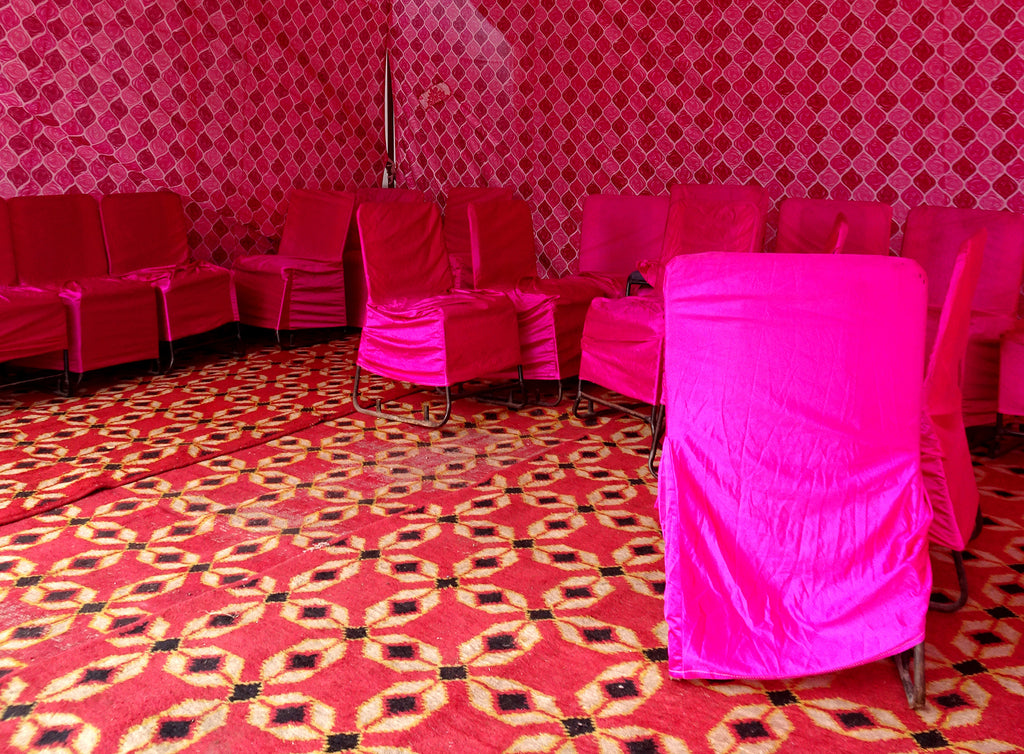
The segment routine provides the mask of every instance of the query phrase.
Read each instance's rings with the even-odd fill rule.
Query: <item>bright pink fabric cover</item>
[[[626,277],[635,270],[641,260],[659,258],[663,247],[665,230],[669,209],[669,196],[614,195],[588,195],[584,201],[581,224],[579,269],[581,273],[609,276],[618,282],[618,288],[624,292]]]
[[[998,387],[998,411],[1002,414],[1015,417],[1024,417],[1024,380],[1019,377],[1024,374],[1024,326],[1017,324],[1014,328],[1003,335],[1000,346],[1000,359],[999,368],[1001,376]]]
[[[365,274],[357,224],[354,220],[350,225],[344,253],[344,277],[346,316],[348,327],[362,327],[365,319],[366,293]],[[414,202],[423,203],[431,201],[424,192],[414,189],[385,188],[377,187],[360,187],[355,192],[355,203],[353,212],[357,211],[359,205],[364,202]]]
[[[855,255],[745,255],[715,254],[678,257],[668,265],[666,291],[666,393],[667,431],[659,472],[658,508],[665,540],[666,594],[670,675],[689,678],[781,678],[830,672],[895,654],[923,640],[931,580],[927,541],[930,513],[922,489],[919,445],[926,284],[920,266],[906,259]]]
[[[971,302],[982,266],[986,233],[984,229],[965,242],[955,262],[925,376],[922,421],[922,464],[926,493],[933,511],[930,535],[934,542],[957,551],[964,550],[974,526],[979,497],[963,419],[961,381],[969,328]]]
[[[70,369],[77,373],[133,361],[156,359],[159,354],[157,300],[149,283],[107,277],[107,260],[98,205],[89,195],[21,197],[9,200],[12,239],[19,278],[23,284],[47,288],[58,292],[64,304],[67,323]],[[54,353],[28,360],[26,364],[48,368],[63,368],[62,354]]]
[[[157,293],[161,340],[172,341],[212,330],[237,319],[230,271],[213,264],[189,260],[187,235],[188,225],[181,199],[175,192],[163,191],[114,194],[101,197],[100,208],[109,264],[112,274],[149,283]]]
[[[291,193],[278,254],[248,257],[237,260],[233,270],[239,317],[244,324],[280,330],[343,326],[347,325],[343,255],[355,199],[352,193],[296,189]]]
[[[791,253],[836,252],[831,246],[833,231],[838,218],[843,217],[848,224],[848,231],[840,253],[873,254],[888,255],[890,251],[892,209],[890,205],[881,202],[794,198],[786,198],[781,202],[776,247],[777,253]]]
[[[356,213],[364,259],[368,298],[357,361],[360,366],[388,378],[439,387],[502,372],[519,364],[519,346],[515,311],[509,298],[500,292],[451,290],[452,276],[442,240],[440,211],[435,204],[391,203],[363,203]]]
[[[6,202],[0,198],[0,362],[55,351],[63,351],[67,346],[67,331],[63,305],[58,295],[52,291],[18,286],[10,233],[10,228]]]
[[[643,290],[637,295],[619,299],[594,299],[586,316],[581,345],[580,379],[598,384],[629,398],[653,404],[660,403],[663,362],[663,306],[660,276],[663,265],[676,255],[710,251],[759,251],[762,247],[768,201],[766,192],[758,187],[723,185],[676,185],[671,190],[663,245],[657,258],[637,263],[655,290]]]
[[[459,186],[449,188],[446,195],[443,225],[443,234],[445,247],[448,254],[455,288],[474,288],[474,272],[471,247],[468,208],[471,203],[481,203],[497,199],[514,199],[514,190],[510,187],[492,187]],[[528,275],[535,275],[536,260],[534,259],[532,268]]]
[[[474,288],[508,291],[517,312],[522,365],[526,379],[549,380],[575,376],[579,369],[582,329],[588,306],[595,297],[617,295],[615,285],[585,276],[541,279],[536,277],[536,253],[531,212],[526,202],[518,199],[497,199],[468,205],[470,242]]]
[[[997,409],[1000,376],[999,345],[1001,336],[1016,325],[1024,259],[1024,215],[1010,212],[919,206],[911,210],[907,219],[902,255],[917,260],[927,272],[929,312],[928,345],[932,342],[956,257],[963,243],[984,227],[988,234],[980,276],[972,303],[971,320],[963,378],[963,409],[966,426],[993,423]]]

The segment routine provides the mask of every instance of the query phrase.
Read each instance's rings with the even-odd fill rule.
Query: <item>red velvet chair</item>
[[[987,232],[984,228],[964,242],[954,262],[924,380],[921,444],[922,468],[926,494],[933,511],[929,535],[933,544],[951,549],[960,589],[957,599],[950,601],[944,595],[931,601],[931,608],[945,612],[955,611],[965,604],[968,596],[968,587],[962,553],[980,526],[979,496],[963,418],[961,382],[969,333],[972,300],[982,268]]]
[[[669,195],[657,196],[618,194],[597,194],[588,196],[584,199],[580,231],[579,271],[581,275],[608,282],[617,287],[621,294],[626,292],[629,278],[640,266],[641,261],[659,258],[662,250],[670,202]]]
[[[912,209],[907,217],[902,254],[919,262],[928,274],[929,321],[927,343],[931,347],[956,258],[964,242],[984,228],[988,233],[979,279],[971,308],[971,318],[963,377],[963,412],[967,427],[994,423],[997,417],[1000,374],[1000,340],[1016,325],[1024,260],[1024,214],[998,211],[920,206]]]
[[[187,240],[188,225],[180,197],[171,191],[111,194],[100,198],[100,208],[111,275],[149,283],[156,292],[159,308],[160,339],[168,355],[166,369],[174,364],[174,345],[182,339],[211,331],[238,320],[235,308],[230,271],[217,265],[191,260]]]
[[[662,267],[676,255],[713,251],[753,252],[762,250],[768,195],[761,187],[686,184],[674,186],[671,191],[670,206],[660,258],[641,261],[639,267],[651,289],[641,290],[639,294],[617,299],[595,298],[586,315],[581,346],[580,383],[573,410],[581,418],[580,406],[585,399],[588,403],[588,415],[593,414],[594,404],[599,404],[641,419],[652,428],[648,461],[652,475],[663,411],[661,396],[663,371],[664,317],[663,291],[660,280]],[[608,391],[651,408],[635,408],[621,399],[609,396]]]
[[[364,203],[356,213],[364,259],[368,297],[365,321],[360,340],[353,391],[353,406],[359,413],[434,428],[442,425],[451,417],[453,385],[514,369],[520,362],[516,316],[511,300],[502,293],[487,291],[452,290],[452,273],[443,247],[440,209],[432,203]],[[360,377],[363,369],[390,379],[442,389],[446,397],[442,418],[433,420],[425,408],[423,418],[383,410],[379,402],[374,407],[360,404]]]
[[[786,198],[781,203],[775,251],[779,253],[804,253],[821,252],[889,255],[890,249],[892,206],[880,202],[798,198]],[[846,232],[840,243],[837,232],[840,219],[846,223]]]
[[[512,300],[517,314],[522,367],[525,380],[557,380],[557,395],[552,406],[562,401],[563,390],[562,381],[579,373],[581,335],[587,310],[594,297],[621,295],[618,285],[587,276],[568,276],[560,278],[538,278],[535,244],[531,211],[526,202],[512,197],[468,204],[469,237],[474,288],[505,291]]]
[[[280,344],[285,331],[290,337],[296,330],[317,328],[342,327],[347,325],[343,257],[355,199],[352,193],[296,189],[291,194],[277,254],[246,257],[236,261],[233,268],[239,317],[243,324],[274,330]]]
[[[21,286],[18,283],[6,200],[0,199],[0,364],[27,357],[55,353],[61,355],[63,380],[68,381],[68,349],[67,326],[63,303],[57,293],[51,290]],[[5,381],[4,385],[21,384],[26,379],[11,382]]]
[[[12,237],[19,282],[24,285],[57,291],[64,304],[68,329],[69,369],[80,377],[83,373],[110,366],[143,360],[157,361],[159,356],[159,337],[156,295],[149,283],[110,277],[98,204],[91,196],[80,194],[20,197],[8,200]],[[27,365],[57,369],[63,368],[63,358],[58,352],[25,360]]]
[[[353,220],[350,224],[343,257],[346,315],[348,327],[362,327],[365,319],[366,293],[365,274],[357,224]],[[383,188],[377,187],[360,187],[355,190],[354,214],[363,202],[410,202],[425,203],[431,201],[424,192],[414,189]]]
[[[458,186],[449,188],[445,197],[445,207],[443,215],[443,237],[453,276],[453,287],[457,289],[474,288],[474,271],[468,210],[470,205],[498,199],[510,200],[515,198],[514,191],[511,187],[490,187]],[[535,264],[529,274],[536,275]]]

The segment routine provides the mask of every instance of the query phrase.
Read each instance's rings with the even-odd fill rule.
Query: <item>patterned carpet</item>
[[[558,752],[642,754],[688,752],[1010,752],[1024,749],[1024,452],[978,461],[986,525],[966,560],[972,600],[956,615],[929,615],[927,708],[909,711],[893,665],[887,660],[825,676],[787,681],[676,682],[666,675],[661,542],[644,452],[647,435],[631,420],[604,417],[591,426],[570,417],[569,404],[514,413],[470,401],[458,402],[452,422],[437,432],[368,422],[349,413],[352,338],[287,352],[261,348],[241,360],[198,353],[185,369],[165,377],[118,375],[72,399],[9,397],[0,421],[5,497],[30,514],[0,527],[0,750],[16,752]],[[949,558],[935,552],[936,588],[951,594],[955,582]],[[380,382],[376,389],[401,396],[409,389]]]

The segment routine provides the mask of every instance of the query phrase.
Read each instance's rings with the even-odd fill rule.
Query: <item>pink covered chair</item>
[[[175,343],[190,337],[215,330],[230,323],[237,323],[230,271],[214,264],[191,260],[187,241],[188,225],[181,199],[175,192],[162,191],[113,194],[101,197],[100,206],[110,274],[148,283],[157,293],[160,340],[168,355],[166,368],[173,367]]]
[[[987,232],[983,229],[963,243],[954,264],[925,375],[922,420],[922,465],[926,494],[933,511],[933,519],[929,533],[933,544],[951,549],[961,594],[951,602],[942,595],[932,598],[931,608],[951,613],[964,605],[969,594],[962,554],[969,540],[975,536],[980,525],[979,495],[966,434],[962,410],[963,396],[961,386],[970,322],[972,298],[981,272]]]
[[[233,269],[239,317],[243,324],[274,330],[280,344],[285,331],[291,337],[295,330],[320,328],[341,327],[347,325],[343,257],[355,199],[351,193],[344,192],[295,189],[291,194],[277,254],[246,257],[236,261]]]
[[[350,224],[343,256],[345,299],[347,326],[361,328],[365,319],[366,293],[365,274],[357,224],[353,220]],[[355,190],[354,214],[361,203],[368,202],[414,202],[423,203],[431,201],[424,192],[414,189],[384,188],[376,187],[360,187]]]
[[[902,254],[919,262],[928,274],[929,300],[928,345],[934,338],[942,306],[956,258],[964,242],[984,228],[988,234],[981,271],[971,308],[971,318],[963,375],[963,412],[967,427],[994,423],[997,417],[1000,374],[1000,341],[1016,325],[1024,258],[1024,216],[1012,212],[920,206],[912,209],[907,218]]]
[[[513,302],[517,315],[522,368],[525,380],[557,381],[557,394],[552,405],[560,404],[563,394],[562,380],[576,376],[579,372],[581,335],[587,310],[594,297],[619,295],[619,290],[614,283],[584,276],[543,279],[536,277],[537,263],[531,211],[526,202],[512,197],[468,204],[469,235],[474,288],[505,291]]]
[[[863,255],[745,255],[714,253],[679,257],[669,262],[665,287],[667,432],[659,476],[657,505],[665,542],[665,615],[668,626],[669,674],[680,679],[784,678],[828,673],[896,655],[910,705],[924,705],[923,651],[931,575],[927,536],[931,516],[921,478],[920,428],[926,285],[920,266],[910,260]]]
[[[890,249],[892,206],[880,202],[798,198],[786,198],[781,202],[776,247],[776,253],[845,253],[889,255]]]
[[[16,359],[52,353],[60,354],[62,362],[62,377],[65,387],[69,379],[67,326],[63,304],[58,294],[52,290],[22,286],[18,282],[6,201],[0,198],[0,365]],[[4,386],[19,384],[36,378],[29,378],[3,382]]]
[[[157,361],[159,356],[157,297],[149,283],[110,277],[98,204],[91,196],[79,194],[20,197],[8,200],[15,261],[19,282],[23,285],[51,290],[58,293],[63,303],[67,322],[69,370],[80,377],[83,373],[110,366],[144,360]],[[65,361],[59,351],[25,360],[26,365],[51,369],[62,369]]]
[[[587,312],[582,337],[579,387],[573,409],[575,416],[582,417],[580,406],[585,399],[588,403],[587,416],[592,414],[596,403],[641,419],[651,427],[651,443],[648,460],[653,475],[661,423],[664,326],[663,288],[660,279],[662,266],[677,255],[713,251],[754,252],[762,249],[768,202],[767,194],[761,187],[686,184],[674,186],[671,191],[669,212],[659,259],[641,260],[638,265],[651,289],[641,290],[638,295],[615,299],[595,298]],[[651,409],[637,408],[597,390],[596,385]]]
[[[443,235],[445,247],[452,270],[454,289],[474,288],[474,272],[468,211],[470,204],[500,199],[510,200],[514,198],[514,190],[510,187],[455,186],[448,189],[445,198],[445,208],[443,216]],[[535,259],[529,275],[536,275],[536,264]]]
[[[516,369],[520,361],[516,315],[511,300],[501,292],[452,290],[452,274],[443,246],[440,209],[432,203],[363,203],[356,214],[363,253],[368,297],[364,324],[359,346],[353,392],[353,406],[359,413],[436,429],[450,419],[453,398],[452,387],[464,382]],[[441,419],[432,418],[425,407],[423,419],[382,409],[379,401],[373,406],[360,404],[360,377],[363,369],[388,378],[444,390],[445,406]]]
[[[662,250],[670,202],[669,196],[626,195],[588,195],[584,201],[580,234],[579,272],[581,276],[591,277],[601,282],[607,282],[628,294],[631,277],[642,261],[659,258]]]

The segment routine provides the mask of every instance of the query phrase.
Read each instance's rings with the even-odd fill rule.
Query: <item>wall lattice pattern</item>
[[[400,185],[419,186],[442,199],[447,186],[463,183],[513,185],[534,207],[543,270],[556,275],[574,268],[582,197],[591,192],[664,192],[673,181],[757,181],[778,201],[786,195],[878,199],[895,205],[894,250],[907,209],[919,203],[1024,211],[1024,131],[1016,114],[1024,110],[1024,3],[1019,0],[777,0],[773,2],[634,0],[552,2],[437,0],[264,2],[184,0],[0,0],[0,195],[169,188],[187,196],[196,255],[222,262],[264,247],[280,228],[290,186],[346,187],[379,183],[383,147],[380,87],[384,45],[394,52]]]

